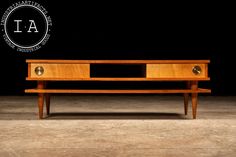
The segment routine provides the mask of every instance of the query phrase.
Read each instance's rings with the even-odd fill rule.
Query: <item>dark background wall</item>
[[[232,12],[229,7],[222,4],[211,3],[207,4],[203,2],[193,3],[168,2],[168,4],[160,4],[147,2],[119,3],[112,3],[90,2],[89,4],[75,3],[77,1],[37,1],[46,8],[52,19],[53,24],[50,38],[46,45],[36,52],[30,53],[26,53],[18,52],[12,49],[7,45],[2,37],[0,37],[0,56],[1,60],[0,65],[0,95],[10,95],[23,94],[23,90],[34,85],[33,83],[25,81],[27,67],[24,59],[210,59],[211,61],[209,72],[210,72],[211,82],[203,84],[213,89],[213,95],[236,95],[234,82],[236,78],[233,74],[235,70],[235,60],[233,56],[235,49],[233,46],[232,20],[231,18]],[[2,16],[6,9],[15,1],[11,0],[12,1],[0,2],[0,15]],[[108,86],[114,85],[109,82]]]

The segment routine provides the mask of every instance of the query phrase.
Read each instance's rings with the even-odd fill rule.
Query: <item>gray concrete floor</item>
[[[192,121],[191,109],[190,105],[188,117],[183,114],[183,98],[179,96],[133,95],[101,95],[97,96],[85,95],[65,96],[59,95],[52,97],[51,108],[52,115],[42,120],[38,120],[37,111],[37,97],[33,96],[0,96],[0,157],[17,156],[27,157],[42,156],[46,157],[59,156],[80,156],[84,157],[101,156],[132,156],[136,156],[185,157],[198,157],[202,156],[207,157],[232,157],[236,156],[236,97],[220,97],[200,96],[199,101],[197,119]]]

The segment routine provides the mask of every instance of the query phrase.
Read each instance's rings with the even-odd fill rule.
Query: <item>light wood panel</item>
[[[195,78],[193,79],[200,78],[207,78],[206,68],[206,64],[147,64],[147,68],[146,75],[147,78],[177,78],[175,79],[182,78]],[[192,70],[194,66],[200,66],[202,70],[203,71],[199,74],[198,75],[194,74]]]
[[[64,79],[83,78],[89,78],[90,76],[90,68],[89,64],[56,64],[38,63],[32,63],[30,67],[30,78],[34,78],[38,80],[43,79],[51,78],[58,79],[62,78]],[[39,66],[43,67],[44,71],[45,72],[41,75],[40,76],[36,75],[35,70],[36,67],[40,67]]]

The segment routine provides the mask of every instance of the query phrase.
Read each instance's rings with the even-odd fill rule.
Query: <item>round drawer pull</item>
[[[43,75],[44,72],[44,68],[41,66],[39,66],[35,68],[35,71],[36,75],[40,76]]]
[[[196,75],[197,75],[201,74],[202,70],[200,66],[196,65],[198,66],[194,66],[192,70],[192,72]]]

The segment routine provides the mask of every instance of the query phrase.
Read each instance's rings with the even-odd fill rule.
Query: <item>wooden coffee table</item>
[[[47,115],[50,115],[50,94],[57,93],[107,93],[105,94],[114,93],[126,94],[133,93],[142,94],[175,93],[182,93],[184,96],[184,109],[185,115],[187,115],[188,109],[189,94],[191,94],[192,106],[192,114],[194,119],[196,119],[197,107],[198,93],[210,93],[211,89],[198,88],[198,81],[209,81],[208,72],[208,68],[209,60],[26,60],[28,67],[28,76],[25,80],[37,81],[37,88],[33,89],[26,89],[25,93],[37,93],[38,95],[39,118],[43,119],[43,112],[44,100],[46,103]],[[182,81],[186,82],[186,88],[182,89],[50,89],[46,88],[46,83],[53,81],[74,81],[72,82],[81,81],[174,81],[178,82]],[[99,65],[103,65],[105,68],[104,74],[109,73],[109,70],[112,70],[112,65],[115,65],[116,67],[123,66],[124,74],[129,74],[129,66],[133,66],[136,71],[140,71],[140,75],[132,77],[128,76],[121,76],[117,77],[109,76],[96,76],[96,69]]]

